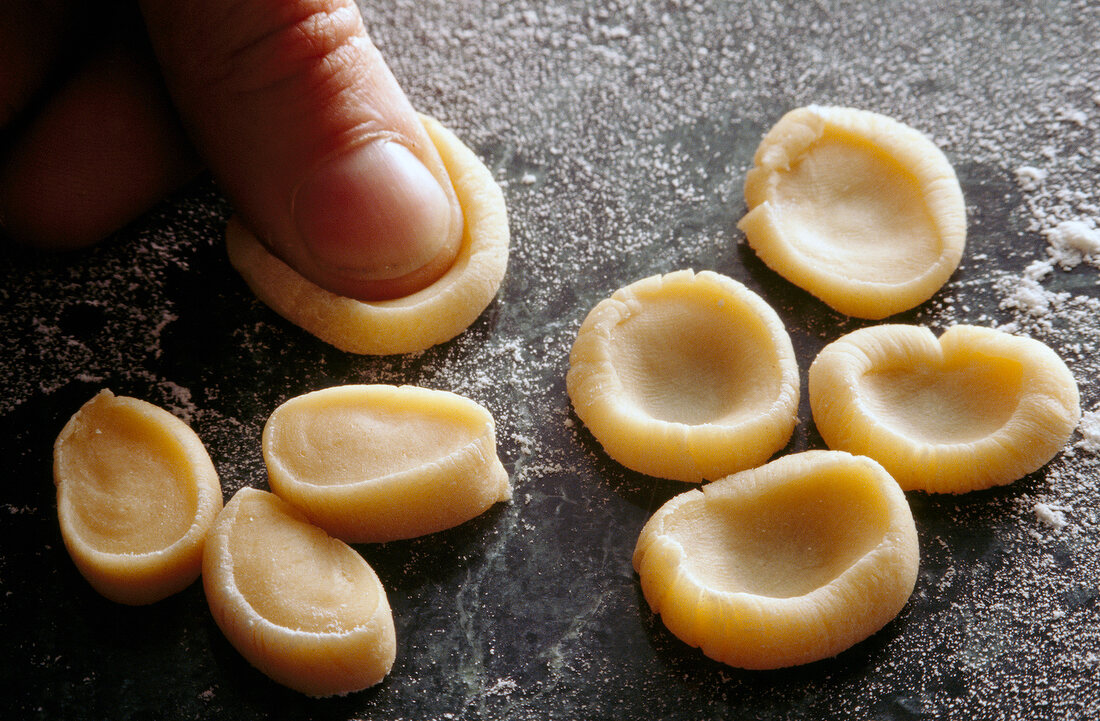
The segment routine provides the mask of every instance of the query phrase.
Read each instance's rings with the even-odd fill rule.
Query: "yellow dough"
[[[883,325],[855,331],[824,347],[809,370],[809,398],[816,426],[830,448],[868,455],[882,464],[905,490],[957,493],[1007,484],[1043,466],[1064,446],[1080,419],[1079,393],[1072,374],[1058,356],[1041,342],[982,327],[961,325],[950,328],[938,340],[927,328],[903,325]]]
[[[456,191],[464,215],[465,229],[460,250],[452,267],[431,286],[405,297],[382,301],[365,302],[333,294],[312,283],[273,255],[235,217],[228,222],[226,235],[230,261],[261,300],[285,318],[336,347],[349,352],[376,355],[411,353],[451,339],[469,327],[492,301],[504,277],[508,256],[509,232],[504,198],[489,169],[452,133],[432,118],[421,116],[426,129],[439,152]]]
[[[692,482],[713,479],[762,463],[787,443],[795,426],[799,394],[798,371],[790,339],[778,315],[758,296],[733,279],[711,272],[685,270],[641,280],[621,289],[595,307],[584,320],[571,352],[566,386],[577,414],[611,457],[629,468],[651,475]]]
[[[203,584],[214,619],[229,641],[252,665],[277,682],[311,696],[342,695],[374,685],[383,679],[392,667],[396,653],[395,626],[386,594],[375,572],[356,551],[307,522],[298,511],[274,495],[246,487],[237,492],[218,517],[206,545],[203,560]]]
[[[119,397],[104,389],[75,413],[62,430],[54,445],[54,479],[56,484],[58,517],[64,544],[80,572],[99,593],[112,600],[133,605],[153,603],[188,586],[199,576],[204,539],[223,501],[219,480],[210,458],[196,435],[185,423],[161,408],[135,398]]]
[[[714,659],[740,668],[769,669],[806,663],[833,656],[878,631],[903,608],[914,588],[919,560],[916,531],[908,503],[894,480],[873,460],[833,451],[811,451],[792,455],[678,495],[661,507],[642,529],[632,560],[648,603],[674,635]]]
[[[879,114],[847,108],[811,106],[790,111],[766,135],[755,154],[755,167],[746,175],[745,194],[749,212],[739,224],[752,248],[769,267],[842,313],[861,318],[880,319],[914,307],[931,297],[948,279],[960,262],[966,235],[965,204],[955,172],[944,154],[920,132]]]
[[[273,491],[300,509],[315,524],[347,542],[380,542],[415,537],[453,527],[478,515],[497,502],[511,499],[510,480],[496,453],[495,426],[490,413],[475,402],[452,393],[409,386],[351,385],[325,389],[293,398],[279,407],[270,417],[263,431],[263,453]]]

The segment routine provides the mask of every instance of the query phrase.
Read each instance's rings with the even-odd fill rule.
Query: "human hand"
[[[448,176],[413,109],[367,34],[354,0],[152,0],[87,5],[73,0],[10,0],[0,10],[0,121],[8,148],[0,174],[0,218],[10,236],[46,248],[78,248],[105,237],[181,185],[205,163],[248,226],[282,259],[316,284],[341,295],[363,299],[399,297],[429,285],[453,264],[464,220]],[[58,56],[80,66],[57,81]],[[65,53],[73,44],[88,51]],[[36,102],[43,86],[52,92]]]

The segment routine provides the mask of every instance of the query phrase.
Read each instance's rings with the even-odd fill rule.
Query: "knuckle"
[[[215,63],[220,82],[227,83],[236,94],[246,95],[289,84],[302,83],[303,88],[323,89],[354,61],[355,45],[366,36],[358,10],[354,4],[348,1],[300,0],[284,5],[280,13],[272,17],[267,27],[255,29],[250,35],[242,35],[242,41],[235,47],[225,51],[221,60]]]

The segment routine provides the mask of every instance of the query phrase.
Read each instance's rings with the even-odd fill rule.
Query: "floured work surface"
[[[1098,484],[1100,337],[1096,226],[1100,76],[1086,54],[1100,30],[1100,16],[1069,3],[1006,9],[960,2],[908,18],[888,7],[821,4],[796,14],[780,3],[655,5],[567,3],[554,9],[522,1],[490,10],[402,3],[370,8],[370,29],[418,108],[446,120],[503,183],[513,238],[509,270],[497,299],[461,337],[414,356],[360,358],[335,350],[282,320],[255,299],[225,259],[221,233],[231,208],[202,182],[95,251],[52,260],[0,245],[0,428],[9,480],[4,486],[0,625],[9,642],[1,672],[23,682],[0,703],[0,716],[16,718],[232,717],[509,719],[642,718],[1084,718],[1097,715],[1100,628]],[[648,609],[629,559],[645,520],[685,485],[632,473],[610,459],[571,411],[564,384],[569,348],[587,311],[618,287],[677,269],[714,270],[742,283],[773,305],[791,336],[801,374],[825,344],[871,323],[844,318],[763,266],[736,229],[744,174],[764,133],[789,109],[813,102],[868,108],[928,133],[956,168],[968,206],[967,248],[959,269],[930,301],[890,321],[929,325],[937,335],[952,324],[1009,325],[1057,350],[1079,382],[1084,426],[1050,465],[1003,488],[945,497],[908,493],[920,541],[921,569],[913,596],[895,620],[839,657],[784,672],[742,672],[712,661],[674,637]],[[228,495],[244,484],[265,487],[259,435],[270,412],[294,395],[341,383],[413,384],[456,392],[484,405],[496,419],[498,452],[513,481],[513,499],[456,528],[421,539],[357,547],[385,586],[397,625],[398,657],[386,680],[359,695],[319,702],[282,689],[249,666],[216,630],[197,584],[160,603],[134,610],[101,599],[71,566],[56,525],[49,448],[65,420],[102,386],[182,415],[204,440]],[[781,453],[822,448],[804,393],[793,440]]]

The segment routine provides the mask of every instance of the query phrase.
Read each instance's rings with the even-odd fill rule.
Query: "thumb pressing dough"
[[[441,278],[423,290],[401,298],[367,302],[337,295],[318,287],[275,256],[235,217],[229,221],[226,232],[229,259],[259,299],[285,318],[337,348],[354,353],[380,355],[416,352],[451,339],[469,327],[490,303],[501,285],[507,264],[509,237],[506,208],[501,190],[486,167],[468,147],[434,119],[422,115],[421,120],[441,156],[454,187],[464,215],[465,227],[459,253],[452,266]]]
[[[879,114],[847,108],[812,106],[789,111],[764,138],[755,154],[755,166],[746,176],[745,197],[750,212],[738,223],[752,248],[770,268],[842,313],[860,318],[879,319],[913,308],[931,297],[948,279],[960,262],[966,235],[965,205],[956,174],[944,154],[919,131]]]

